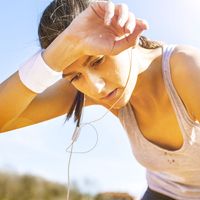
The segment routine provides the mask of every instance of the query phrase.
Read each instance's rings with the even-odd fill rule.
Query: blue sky
[[[118,120],[111,114],[107,114],[105,118],[94,124],[98,131],[99,139],[97,147],[91,152],[87,154],[74,154],[72,158],[71,171],[71,179],[77,182],[81,189],[86,192],[107,191],[126,191],[132,194],[141,195],[146,186],[145,177],[145,171],[135,160],[130,150],[129,142],[123,129]],[[30,173],[42,176],[48,179],[60,182],[66,183],[67,179],[67,164],[69,155],[64,150],[70,142],[71,135],[74,127],[73,123],[69,122],[63,125],[65,117],[61,117],[36,125],[24,128],[0,135],[0,169],[5,169],[22,173]],[[19,65],[38,50],[39,46],[37,34],[37,28],[42,11],[50,0],[18,0],[8,4],[5,0],[1,2],[1,8],[0,17],[1,21],[0,42],[0,50],[1,66],[0,81],[4,80],[18,69]],[[143,34],[155,40],[159,40],[175,44],[189,44],[200,48],[200,24],[199,20],[200,16],[199,10],[200,4],[199,0],[170,0],[166,1],[156,0],[125,0],[121,1],[113,1],[127,3],[130,9],[134,12],[137,17],[146,19],[150,25],[150,29]],[[96,138],[94,132],[87,126],[82,132],[75,148],[80,151],[88,150],[95,142]],[[93,106],[84,109],[84,121],[89,121],[101,117],[105,112],[105,108]]]

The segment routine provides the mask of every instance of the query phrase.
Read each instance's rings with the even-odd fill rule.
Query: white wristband
[[[62,72],[57,72],[50,68],[44,61],[41,55],[42,53],[41,49],[39,52],[38,52],[23,64],[18,70],[20,79],[24,85],[32,91],[36,93],[41,93],[50,86],[52,85],[60,79],[62,78]]]

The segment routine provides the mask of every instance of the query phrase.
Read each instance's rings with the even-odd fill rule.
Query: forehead
[[[95,57],[93,56],[84,56],[83,60],[81,65],[84,66],[88,65],[88,63]]]
[[[70,65],[63,70],[63,74],[65,74],[74,70],[80,67],[83,67],[88,65],[90,61],[91,61],[97,57],[95,56],[85,55],[81,57],[75,61]]]
[[[78,66],[82,65],[83,65],[83,66],[89,62],[89,59],[90,61],[93,56],[83,55],[85,56],[83,56],[78,59],[73,63],[69,66],[76,64],[74,65],[80,65]]]

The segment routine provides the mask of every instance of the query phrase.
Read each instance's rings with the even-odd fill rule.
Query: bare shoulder
[[[175,48],[171,58],[170,60],[171,70],[172,80],[177,91],[182,100],[186,107],[190,115],[195,120],[196,120],[200,121],[200,67],[200,49],[190,46],[184,45],[180,45]]]
[[[174,50],[173,54],[172,61],[179,62],[186,61],[190,61],[190,62],[197,59],[200,59],[199,57],[200,53],[200,49],[196,47],[187,45],[177,45]]]

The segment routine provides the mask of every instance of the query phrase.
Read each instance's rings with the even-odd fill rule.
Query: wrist
[[[49,67],[45,62],[42,57],[42,51],[38,51],[37,53],[30,58],[22,65],[20,67],[18,71],[19,76],[21,81],[27,88],[36,93],[41,93],[45,90],[50,86],[52,85],[62,78],[62,72],[58,72]]]
[[[42,56],[46,64],[50,67],[55,71],[61,72],[62,71],[68,66],[74,62],[83,55],[83,51],[81,47],[81,43],[79,39],[76,37],[68,33],[63,32],[44,50]]]

